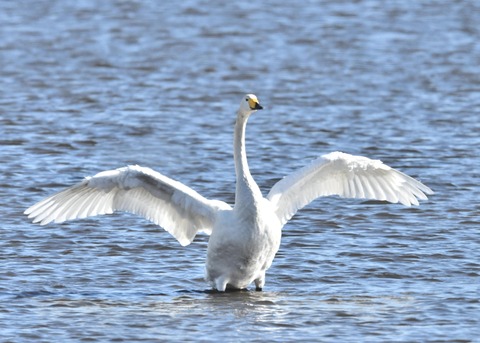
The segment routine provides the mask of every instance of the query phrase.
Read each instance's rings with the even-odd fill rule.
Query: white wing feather
[[[184,246],[190,244],[198,232],[203,231],[210,235],[218,211],[232,209],[229,205],[224,202],[206,199],[190,188],[159,173],[147,168],[136,166],[129,166],[123,168],[102,172],[92,177],[88,177],[78,184],[64,190],[39,202],[25,211],[29,218],[43,225],[53,222],[59,223],[68,220],[112,213],[117,210],[129,212],[142,216],[160,226],[173,235]]]
[[[432,190],[418,181],[384,164],[380,161],[359,156],[355,156],[339,152],[335,152],[322,156],[307,166],[282,179],[273,186],[267,197],[275,207],[277,215],[284,225],[297,211],[318,197],[333,195],[348,198],[358,198],[384,200],[394,203],[401,203],[407,206],[419,204],[417,199],[426,200],[426,194],[433,194]]]

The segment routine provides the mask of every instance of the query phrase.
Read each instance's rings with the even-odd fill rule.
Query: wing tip
[[[187,239],[178,239],[178,241],[180,244],[180,245],[184,247],[190,245],[191,243],[191,241]]]

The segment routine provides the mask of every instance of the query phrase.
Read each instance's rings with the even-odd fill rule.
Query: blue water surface
[[[265,342],[308,341],[337,342],[475,342],[480,334],[480,208],[479,204],[480,108],[480,2],[470,1],[293,1],[234,2],[191,0],[181,1],[37,1],[0,1],[0,279],[0,342],[145,342],[184,341]],[[208,237],[201,235],[188,247],[183,248],[167,232],[143,219],[125,213],[41,227],[30,223],[22,211],[37,201],[98,172],[131,164],[146,165],[190,186],[206,197],[234,202],[235,177],[232,153],[232,134],[236,108],[243,93],[255,92],[266,109],[251,117],[247,131],[247,148],[251,172],[265,194],[276,181],[324,153],[338,150],[378,159],[424,182],[436,192],[427,202],[412,208],[378,202],[329,198],[319,199],[300,212],[285,226],[281,248],[269,272],[264,292],[210,293],[202,275]]]

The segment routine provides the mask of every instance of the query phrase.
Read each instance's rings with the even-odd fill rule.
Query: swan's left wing
[[[210,234],[219,211],[231,209],[229,205],[221,201],[208,200],[190,188],[182,184],[148,168],[136,166],[130,166],[102,172],[92,177],[88,177],[78,184],[66,189],[43,200],[24,211],[33,221],[44,225],[53,221],[58,223],[68,220],[104,214],[110,214],[117,210],[130,212],[141,216],[159,225],[174,236],[183,246],[191,243],[197,232],[202,231]]]
[[[300,209],[318,197],[332,195],[348,198],[358,198],[384,200],[394,203],[401,203],[407,206],[419,204],[417,199],[426,200],[426,194],[433,194],[432,190],[418,181],[384,164],[378,160],[372,160],[365,157],[351,155],[339,152],[335,152],[316,158],[312,163],[277,182],[272,188],[267,197],[275,207],[277,214],[283,225]]]

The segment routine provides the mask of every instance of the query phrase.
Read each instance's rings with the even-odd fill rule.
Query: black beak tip
[[[261,110],[264,108],[259,104],[257,102],[254,109],[257,110]]]

